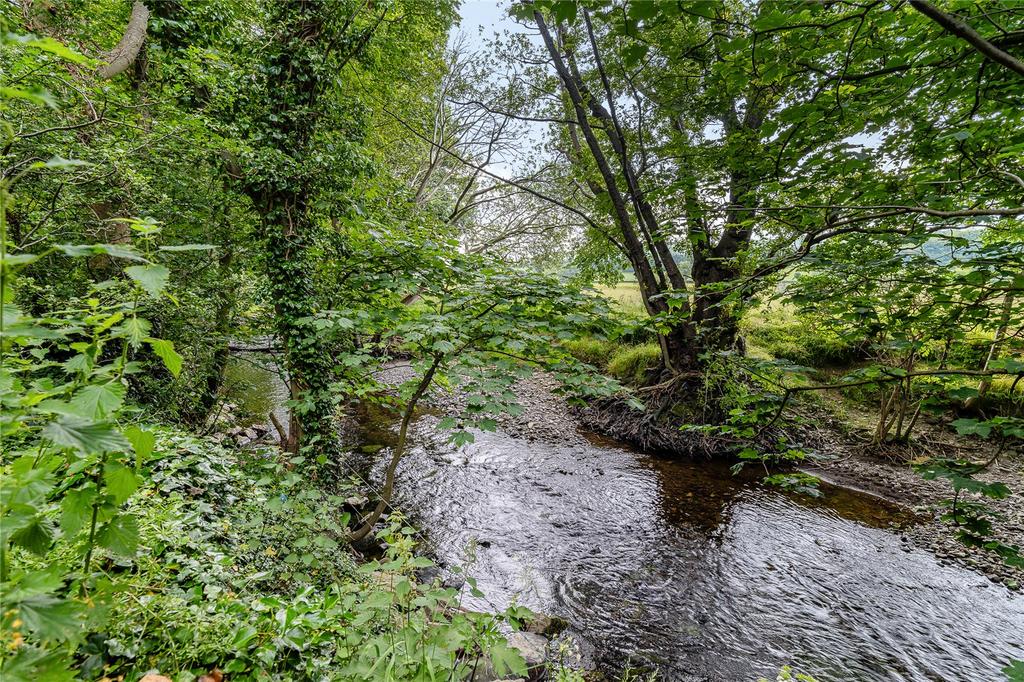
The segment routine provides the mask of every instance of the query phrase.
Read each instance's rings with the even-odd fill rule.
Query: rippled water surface
[[[675,461],[639,454],[605,441],[570,438],[566,444],[531,442],[499,433],[477,434],[476,443],[458,449],[446,443],[434,428],[435,418],[426,415],[416,423],[415,447],[399,468],[398,492],[401,504],[426,531],[442,565],[466,564],[467,546],[477,544],[470,571],[487,597],[466,603],[480,610],[502,608],[513,601],[568,619],[572,632],[593,646],[600,667],[616,671],[628,664],[657,667],[665,680],[753,680],[788,664],[827,680],[998,680],[1008,658],[1024,658],[1024,599],[966,569],[941,565],[930,553],[906,549],[893,525],[909,521],[879,499],[830,487],[823,502],[797,497],[731,476],[727,468],[704,462]]]

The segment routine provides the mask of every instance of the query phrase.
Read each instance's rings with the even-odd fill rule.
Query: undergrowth
[[[380,535],[388,548],[381,559],[358,565],[341,542],[347,514],[339,513],[346,490],[325,491],[300,479],[270,450],[254,450],[244,463],[211,441],[165,428],[158,430],[148,483],[135,493],[124,511],[138,522],[138,551],[130,558],[100,549],[97,564],[104,586],[102,602],[83,595],[90,612],[82,623],[68,617],[54,624],[46,599],[32,601],[37,581],[22,581],[4,600],[16,607],[5,614],[3,679],[7,682],[73,678],[51,665],[64,656],[80,678],[138,680],[155,671],[181,682],[218,670],[236,680],[465,679],[481,652],[487,651],[498,671],[525,673],[521,658],[506,645],[497,628],[501,617],[459,611],[456,590],[418,581],[415,573],[432,562],[414,555],[413,530],[396,517]],[[48,562],[61,562],[72,549],[58,542],[52,554],[42,558],[16,547],[11,556],[12,572],[44,574]],[[512,621],[521,609],[504,614]]]

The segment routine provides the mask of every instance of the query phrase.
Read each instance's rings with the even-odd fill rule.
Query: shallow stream
[[[435,428],[436,418],[426,414],[416,422],[413,449],[400,466],[397,487],[400,505],[424,529],[442,566],[466,565],[486,597],[474,600],[467,591],[465,605],[482,610],[503,608],[513,601],[568,620],[571,632],[588,644],[601,668],[615,672],[629,665],[660,670],[662,680],[755,680],[788,664],[821,680],[1000,680],[1008,658],[1024,659],[1024,598],[966,569],[947,565],[902,541],[897,527],[916,520],[876,497],[825,485],[822,500],[788,494],[732,475],[725,465],[651,457],[599,438],[573,435],[564,443],[532,442],[501,433],[477,433],[475,443],[455,449]]]
[[[658,669],[661,680],[750,682],[790,664],[822,681],[893,681],[997,682],[1009,658],[1024,659],[1024,598],[963,567],[948,565],[902,540],[899,527],[921,521],[876,497],[825,485],[821,500],[790,494],[759,484],[756,476],[734,477],[725,464],[655,457],[567,427],[560,442],[532,441],[502,433],[476,433],[476,442],[456,449],[436,427],[438,417],[426,413],[414,422],[411,450],[399,467],[396,505],[414,518],[441,567],[464,566],[486,596],[474,599],[464,587],[464,606],[497,612],[514,602],[566,619],[598,668],[614,673],[630,666]],[[364,443],[389,446],[394,438],[394,421],[379,416],[364,423]],[[278,388],[277,405],[285,396],[279,380],[266,369],[249,364],[242,374]]]

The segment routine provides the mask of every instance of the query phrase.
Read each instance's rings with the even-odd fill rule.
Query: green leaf
[[[182,245],[174,245],[160,246],[158,250],[169,252],[184,252],[189,251],[212,250],[217,249],[218,245],[208,244],[184,244]]]
[[[131,317],[113,329],[113,335],[118,338],[126,338],[133,349],[138,349],[149,333],[151,329],[151,324],[148,320],[137,317]]]
[[[74,448],[85,454],[112,451],[125,451],[130,447],[130,443],[109,423],[86,420],[74,417],[63,417],[56,421],[49,423],[42,431],[42,436],[59,446]]]
[[[432,344],[432,350],[445,354],[453,352],[455,350],[455,346],[450,341],[443,339],[439,339]]]
[[[495,672],[500,677],[506,677],[511,676],[524,678],[528,676],[528,671],[526,663],[524,659],[520,653],[503,642],[498,642],[493,645],[488,652],[490,656]]]
[[[31,167],[36,168],[63,169],[81,167],[86,167],[94,165],[90,162],[78,159],[67,159],[60,156],[55,156],[47,161],[42,161],[34,163]]]
[[[132,266],[125,268],[124,272],[143,288],[151,297],[158,298],[166,287],[169,280],[170,272],[166,266],[150,264],[151,265]]]
[[[67,641],[75,638],[81,633],[83,610],[81,604],[51,596],[39,596],[22,602],[18,606],[19,615],[28,630],[44,641]]]
[[[646,55],[649,48],[646,44],[640,43],[633,43],[624,49],[622,52],[623,65],[627,68],[631,68],[637,65]]]
[[[77,64],[90,64],[93,60],[81,54],[64,44],[51,37],[41,37],[30,34],[7,34],[5,39],[24,46],[40,50]]]
[[[154,353],[160,357],[166,367],[174,377],[178,377],[182,368],[183,358],[175,351],[173,342],[165,340],[149,337],[144,340],[151,346]]]
[[[659,15],[659,3],[655,0],[633,0],[629,5],[629,14],[631,18],[638,20],[647,20]]]
[[[980,437],[985,438],[991,434],[992,426],[986,422],[982,422],[976,419],[966,418],[956,419],[952,424],[959,435],[976,435]]]
[[[42,104],[55,110],[58,106],[58,102],[51,92],[41,87],[21,88],[6,86],[0,86],[0,100],[7,99],[23,99],[36,104]]]
[[[53,541],[53,528],[43,519],[37,517],[25,526],[17,530],[11,535],[10,540],[13,544],[24,548],[31,552],[40,556],[46,556]]]
[[[60,525],[66,536],[73,536],[82,528],[91,517],[93,506],[96,496],[96,489],[90,488],[73,489],[67,492],[61,503],[61,512]]]
[[[65,650],[44,649],[30,645],[22,645],[11,656],[3,660],[0,674],[4,682],[72,682],[79,679],[77,672],[72,671],[70,658]]]
[[[131,444],[136,454],[136,469],[139,469],[143,463],[149,459],[154,449],[156,438],[154,433],[133,425],[125,430],[124,434]]]
[[[147,259],[130,247],[126,246],[107,244],[73,245],[63,244],[55,247],[66,255],[73,257],[86,257],[96,255],[106,255],[146,263]]]
[[[114,504],[119,505],[126,501],[137,488],[139,484],[138,478],[131,469],[120,464],[113,463],[105,465],[104,472],[104,481],[107,491],[114,497]]]
[[[126,390],[125,386],[118,382],[110,382],[105,384],[93,384],[85,387],[75,394],[71,402],[76,414],[87,419],[102,419],[108,417],[123,405]]]
[[[552,12],[556,22],[564,22],[571,23],[576,20],[577,10],[577,5],[576,0],[558,0],[552,4]]]
[[[139,533],[136,520],[132,516],[125,514],[120,514],[112,519],[103,526],[97,534],[97,544],[117,554],[128,557],[134,556],[138,545]]]

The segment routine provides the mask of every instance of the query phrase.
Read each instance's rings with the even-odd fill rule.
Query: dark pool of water
[[[513,601],[569,620],[572,633],[591,645],[600,666],[612,672],[631,664],[659,669],[663,680],[755,680],[787,663],[822,680],[1001,680],[1000,668],[1011,658],[1024,659],[1024,599],[968,570],[940,564],[933,555],[907,547],[895,527],[912,520],[877,498],[826,486],[823,501],[795,496],[732,476],[725,465],[651,457],[602,440],[569,439],[565,444],[530,442],[500,433],[480,433],[472,445],[454,449],[435,428],[436,418],[426,414],[415,424],[413,449],[400,466],[397,488],[400,504],[425,530],[441,565],[466,565],[486,596],[475,600],[467,593],[466,604],[482,610],[502,608]]]

